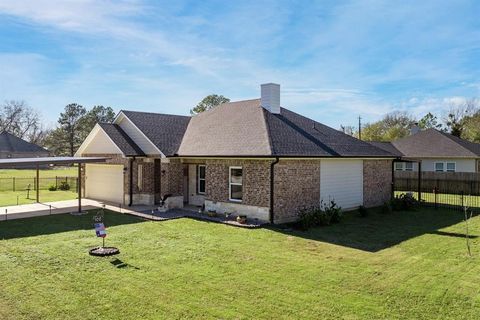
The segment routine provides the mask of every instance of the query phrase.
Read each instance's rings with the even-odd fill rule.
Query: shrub
[[[59,190],[61,190],[65,191],[70,190],[70,186],[66,181],[62,181],[58,187]]]
[[[409,193],[403,193],[398,196],[395,197],[392,201],[392,206],[393,210],[411,210],[415,209],[418,205],[419,204],[417,200],[413,197],[413,194]]]
[[[332,223],[337,223],[341,220],[342,216],[342,212],[340,207],[332,200],[328,204],[321,201],[319,206],[304,207],[299,210],[298,213],[299,220],[298,224],[302,230],[307,230],[312,227],[319,226],[324,226],[329,225]]]
[[[322,201],[321,202],[320,206],[322,211],[329,217],[329,222],[328,224],[332,223],[336,223],[340,222],[340,221],[343,216],[343,214],[340,207],[338,206],[334,200],[329,200],[331,201],[327,204]]]
[[[57,186],[55,185],[50,185],[48,188],[49,191],[57,191]]]
[[[360,206],[358,210],[360,218],[361,217],[366,217],[368,216],[368,212],[367,208],[364,207],[366,206],[361,205],[363,206]]]

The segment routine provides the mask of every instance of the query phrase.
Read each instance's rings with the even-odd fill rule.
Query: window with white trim
[[[434,166],[435,172],[456,172],[456,162],[435,162]]]
[[[142,191],[143,189],[143,166],[142,164],[138,164],[137,171],[137,186],[139,191]]]
[[[447,162],[446,165],[446,171],[449,172],[455,172],[456,170],[456,163],[454,162]]]
[[[230,201],[236,201],[241,202],[243,199],[243,168],[241,167],[229,167],[229,197]]]
[[[206,179],[205,181],[206,173],[206,166],[204,165],[198,165],[197,168],[197,181],[198,185],[197,186],[197,190],[198,194],[205,194],[206,186]]]
[[[395,162],[395,171],[413,171],[413,163],[411,162]]]
[[[435,168],[435,172],[443,172],[444,170],[444,163],[442,162],[437,162],[433,165],[435,166],[434,170]]]

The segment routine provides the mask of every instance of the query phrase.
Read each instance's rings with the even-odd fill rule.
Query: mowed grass
[[[0,207],[20,204],[26,204],[35,203],[36,194],[34,190],[34,179],[36,176],[36,170],[28,169],[0,169]],[[63,191],[59,190],[55,191],[50,191],[46,190],[49,184],[55,184],[55,179],[46,179],[42,180],[42,178],[69,177],[77,177],[78,172],[76,167],[57,167],[54,169],[41,169],[39,173],[41,185],[40,192],[40,202],[48,202],[75,199],[77,196],[75,190],[71,191]],[[31,189],[27,197],[26,185],[30,184]],[[12,192],[14,183],[12,178],[16,179],[15,184],[16,190]]]
[[[4,206],[8,206],[17,205],[36,203],[36,194],[34,190],[31,190],[27,199],[27,191],[18,191],[14,192],[10,191],[9,192],[5,191],[0,191],[0,207]],[[77,199],[78,196],[75,190],[71,191],[66,191],[58,190],[56,191],[40,190],[40,202],[44,203],[46,202],[50,202],[66,200]]]
[[[162,222],[143,221],[133,217],[109,212],[104,218],[108,229],[107,245],[117,246],[122,252],[117,257],[99,258],[89,256],[87,250],[101,243],[92,230],[92,214],[81,216],[60,215],[0,222],[0,274],[0,319],[177,319],[181,318],[226,319],[476,319],[480,311],[480,240],[480,218],[474,217],[470,224],[473,257],[467,257],[462,213],[424,209],[414,212],[397,212],[385,215],[372,213],[365,219],[349,214],[342,223],[305,232],[285,230],[275,228],[250,230],[189,219],[181,219]]]

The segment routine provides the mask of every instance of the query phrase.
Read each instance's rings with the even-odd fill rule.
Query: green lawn
[[[418,212],[398,212],[390,214],[370,214],[366,219],[350,215],[340,224],[304,232],[275,229],[248,230],[219,224],[183,219],[160,222],[143,221],[133,217],[110,213],[105,216],[108,231],[107,244],[119,247],[122,253],[116,257],[99,258],[88,256],[88,249],[101,243],[94,235],[91,215],[81,216],[60,215],[0,222],[0,255],[0,319],[176,319],[181,318],[264,319],[476,319],[480,311],[480,243],[479,239],[480,217],[471,220],[473,258],[467,257],[462,216],[456,212],[426,209]]]
[[[17,205],[17,199],[19,205],[25,204],[36,203],[36,193],[32,190],[29,195],[29,198],[26,197],[27,195],[26,191],[10,192],[4,191],[0,192],[0,207],[5,206]],[[76,199],[78,194],[74,191],[64,191],[58,190],[56,191],[40,190],[40,202],[49,202],[65,200]]]
[[[16,205],[18,195],[18,204],[27,204],[35,202],[35,191],[31,190],[28,199],[26,189],[29,184],[31,189],[34,189],[34,178],[36,175],[36,170],[24,169],[26,170],[6,169],[0,169],[0,207],[5,206]],[[64,180],[64,177],[72,177],[76,178],[78,174],[76,167],[58,167],[54,169],[44,169],[40,170],[40,202],[47,202],[74,199],[78,196],[75,191],[76,186],[72,183],[72,179],[68,179],[73,191],[56,191],[52,192],[47,190],[48,186],[57,184]],[[56,181],[55,177],[62,177]],[[12,190],[15,185],[15,191]]]

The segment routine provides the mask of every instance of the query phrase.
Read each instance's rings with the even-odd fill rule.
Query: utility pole
[[[360,141],[362,139],[361,134],[361,117],[359,114],[358,121],[358,135]]]

